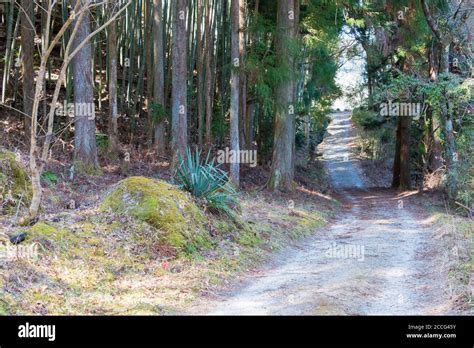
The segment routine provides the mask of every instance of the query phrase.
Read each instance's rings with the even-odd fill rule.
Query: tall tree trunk
[[[34,14],[34,3],[30,0],[22,0],[21,5],[23,9],[21,12],[21,37],[22,59],[23,91],[23,112],[29,116],[24,116],[24,129],[28,144],[30,137],[31,119],[35,90],[34,81],[35,77],[34,66],[34,45],[35,29],[34,25],[35,21]]]
[[[435,133],[436,124],[433,115],[433,109],[429,106],[426,111],[426,115],[428,122],[428,154],[427,163],[428,161],[427,170],[430,172],[434,172],[442,166],[442,150],[440,141]]]
[[[366,64],[368,64],[367,71],[367,77],[368,93],[368,97],[370,101],[372,97],[373,85],[373,81],[371,68],[369,65],[369,63]]]
[[[254,122],[256,107],[256,102],[255,98],[250,98],[250,100],[246,97],[245,103],[249,102],[246,106],[246,112],[247,114],[245,118],[247,131],[246,146],[247,149],[252,149],[254,138]],[[252,16],[252,21],[256,23],[258,21],[259,5],[259,0],[255,0]],[[248,91],[248,86],[254,86],[256,79],[257,75],[255,72],[247,76],[246,74],[246,86]],[[256,44],[257,37],[256,39],[255,31],[250,32],[250,44],[253,48]]]
[[[426,112],[426,116],[428,121],[428,155],[427,162],[428,160],[427,169],[432,172],[433,172],[442,166],[442,148],[439,137],[436,135],[434,130],[438,127],[438,122],[433,116],[433,109],[429,106]],[[438,77],[439,72],[440,54],[440,44],[435,38],[433,41],[432,48],[429,55],[429,73],[431,80],[435,81]]]
[[[445,144],[446,150],[446,160],[448,175],[447,186],[449,199],[455,199],[457,192],[457,158],[454,133],[453,127],[452,116],[449,111],[449,108],[446,102],[441,102],[441,112],[444,118],[445,125],[444,126],[444,131],[446,140]],[[441,42],[440,65],[440,73],[449,74],[449,62],[450,42],[447,40],[442,40]]]
[[[173,5],[174,7],[172,45],[172,114],[172,148],[173,152],[172,167],[176,168],[179,163],[180,157],[184,159],[188,143],[187,128],[187,41],[186,24],[187,0],[176,0]]]
[[[172,56],[173,42],[171,33],[173,29],[174,4],[166,1],[165,4],[166,7],[170,8],[169,12],[166,17],[169,24],[167,27],[167,32],[165,37],[167,45],[166,46],[165,69],[166,78],[165,79],[165,105],[170,106],[167,110],[171,108],[172,102],[171,88],[172,76]],[[171,118],[166,128],[165,126],[167,137],[166,143],[171,145],[172,139],[172,121]]]
[[[397,134],[397,139],[396,146],[397,146],[394,163],[394,169],[392,187],[404,190],[410,189],[411,185],[411,181],[410,158],[409,154],[410,142],[410,138],[411,116],[405,115],[398,115]],[[402,60],[402,69],[406,74],[410,68],[409,64],[406,60]]]
[[[403,190],[410,189],[411,185],[411,175],[409,151],[410,141],[410,132],[411,118],[408,116],[399,116],[396,134],[396,147],[393,167],[392,188],[398,188]]]
[[[450,43],[448,42],[442,41],[441,43],[440,62],[439,66],[440,72],[441,74],[445,73],[443,74],[449,73],[449,63]]]
[[[291,77],[292,91],[293,92],[292,97],[293,98],[291,102],[293,106],[293,110],[290,114],[290,123],[291,129],[290,131],[292,135],[291,139],[292,155],[291,170],[293,174],[294,172],[296,153],[295,141],[296,131],[296,105],[298,101],[297,96],[297,80],[298,68],[297,64],[299,63],[296,59],[292,59],[292,73]],[[293,40],[299,40],[299,36],[300,8],[300,0],[293,0],[294,21],[293,30]],[[291,20],[291,14],[289,14],[290,18]]]
[[[153,105],[154,101],[153,90],[154,86],[154,70],[155,64],[153,51],[154,47],[154,42],[156,39],[153,31],[154,15],[154,0],[144,0],[145,14],[145,24],[144,29],[146,34],[151,32],[152,40],[144,40],[146,71],[146,101],[148,121],[147,134],[147,144],[149,148],[153,147],[154,141],[154,131],[155,123],[154,114],[156,110]]]
[[[288,78],[282,80],[276,88],[276,94],[275,98],[277,103],[274,127],[274,142],[272,158],[272,165],[271,176],[269,182],[269,188],[272,190],[291,190],[294,176],[294,125],[295,110],[294,99],[294,75],[293,71],[294,65],[294,59],[290,52],[291,41],[295,38],[295,13],[293,1],[282,0],[278,0],[277,4],[278,8],[277,13],[277,29],[276,48],[277,56],[281,60],[281,64],[288,69]]]
[[[32,197],[29,209],[29,215],[28,220],[32,220],[38,216],[42,196],[41,176],[44,165],[45,156],[40,157],[40,149],[37,143],[38,118],[41,95],[44,89],[48,59],[52,51],[47,47],[50,45],[49,36],[51,26],[49,20],[44,27],[44,31],[46,35],[43,36],[41,51],[41,59],[36,82],[31,117],[30,137],[29,158],[29,166],[31,177]],[[47,9],[49,15],[41,14],[49,19],[52,11],[50,3]],[[76,13],[79,9],[81,4],[77,1],[73,9]],[[78,17],[76,23],[82,21],[84,15]],[[45,145],[49,144],[47,135]],[[61,36],[57,36],[56,44]],[[55,47],[53,42],[50,47]],[[53,124],[49,123],[48,128]],[[66,24],[62,28],[67,28]],[[52,109],[55,103],[52,103]],[[45,146],[43,150],[47,147]]]
[[[407,116],[401,116],[400,125],[401,129],[400,133],[401,137],[400,150],[400,179],[399,188],[403,190],[410,189],[411,185],[411,178],[409,150],[410,146],[410,133],[411,117]]]
[[[457,192],[457,156],[455,144],[455,140],[453,130],[453,124],[451,118],[446,111],[445,131],[446,143],[446,160],[448,171],[448,180],[447,185],[448,191],[448,195],[450,199],[455,199]]]
[[[369,104],[369,108],[372,107],[372,98],[373,88],[374,80],[373,82],[372,54],[370,51],[370,47],[368,41],[366,37],[362,37],[361,40],[361,44],[365,52],[366,56],[366,61],[367,83],[367,87]]]
[[[306,139],[305,146],[305,150],[307,155],[308,163],[310,163],[312,158],[311,149],[311,122],[311,117],[309,113],[306,113],[304,121],[304,125],[305,141]]]
[[[108,30],[108,48],[109,70],[109,146],[109,151],[115,155],[118,155],[118,146],[119,142],[118,137],[118,111],[117,88],[117,27],[116,20],[110,23]],[[115,6],[115,1],[111,0],[108,6],[112,11]]]
[[[247,114],[246,119],[247,125],[246,123],[247,132],[246,145],[246,149],[250,150],[253,148],[254,134],[254,121],[256,104],[254,100],[251,100],[246,107]]]
[[[448,105],[444,101],[441,104],[441,113],[444,119],[444,132],[446,139],[446,159],[448,175],[448,194],[451,200],[455,198],[457,189],[457,163],[454,133],[453,132],[453,124]],[[452,33],[441,30],[437,22],[431,13],[426,0],[421,0],[422,7],[426,20],[434,35],[438,41],[440,46],[440,51],[439,74],[445,74],[449,73],[449,59],[450,47],[453,40]],[[448,5],[454,5],[452,4],[448,2]]]
[[[197,18],[196,43],[196,63],[197,85],[197,100],[198,122],[198,143],[200,147],[203,143],[204,125],[204,106],[203,102],[204,98],[203,81],[204,77],[203,60],[203,42],[202,27],[203,11],[202,0],[197,0]],[[210,0],[203,0],[207,2]]]
[[[231,150],[235,152],[235,160],[230,165],[230,178],[237,187],[240,183],[239,163],[238,162],[240,148],[239,147],[239,105],[240,101],[239,97],[240,87],[240,36],[240,14],[241,0],[231,0],[231,57],[232,61],[231,82],[231,96],[230,119],[230,140]]]
[[[210,0],[206,0],[206,13],[205,34],[207,37],[206,41],[205,66],[206,73],[205,78],[205,95],[206,125],[205,140],[206,148],[210,150],[212,143],[211,125],[212,119],[212,95],[211,91],[212,87],[212,80],[211,59],[213,55],[214,49],[214,32],[211,27],[211,12]]]
[[[87,171],[96,169],[99,167],[96,144],[96,138],[94,93],[92,75],[92,56],[90,40],[82,47],[73,59],[73,75],[74,89],[75,115],[75,160],[79,162]],[[83,19],[80,23],[76,35],[74,39],[73,48],[77,47],[87,38],[90,33],[90,14],[88,10]],[[87,6],[88,0],[76,0],[81,2],[81,8]]]
[[[153,101],[159,106],[160,112],[155,123],[154,134],[154,145],[158,153],[159,154],[163,154],[165,150],[165,129],[164,118],[161,111],[164,112],[165,108],[164,81],[164,58],[163,25],[163,13],[162,0],[153,0],[154,9],[153,24],[153,55],[154,59],[153,72]]]
[[[398,118],[396,134],[395,154],[394,158],[393,169],[392,182],[391,187],[394,188],[399,188],[400,184],[400,161],[401,139],[401,118]]]
[[[241,15],[239,16],[240,20],[239,25],[240,29],[239,34],[240,45],[239,46],[241,60],[240,75],[240,110],[239,108],[240,115],[239,119],[240,121],[239,125],[240,131],[240,142],[241,146],[246,146],[248,136],[247,123],[247,84],[245,68],[245,27],[246,10],[247,11],[245,0],[242,0],[240,9]]]
[[[430,75],[431,80],[435,81],[437,79],[439,72],[439,64],[440,60],[439,58],[440,50],[440,46],[439,42],[435,39],[434,38],[429,52],[428,64],[429,63],[428,67],[429,77]]]

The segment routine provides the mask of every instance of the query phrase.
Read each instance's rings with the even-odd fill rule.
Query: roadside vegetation
[[[272,254],[306,236],[316,233],[337,211],[339,202],[304,185],[298,185],[295,194],[274,195],[266,192],[242,193],[239,197],[240,211],[231,217],[201,208],[200,201],[184,191],[161,180],[133,176],[98,190],[98,199],[89,206],[58,212],[49,212],[31,227],[15,227],[0,235],[2,243],[9,243],[10,236],[26,233],[28,244],[38,243],[38,259],[16,258],[7,262],[2,261],[0,314],[108,314],[116,315],[139,314],[168,314],[182,311],[198,297],[215,293],[247,271],[255,268]],[[47,199],[59,194],[52,186]]]
[[[472,46],[473,9],[468,1],[432,0],[136,0],[94,1],[17,0],[0,2],[0,247],[9,255],[0,258],[0,314],[154,314],[179,312],[200,295],[217,291],[247,270],[257,267],[273,252],[317,231],[335,216],[345,195],[332,189],[319,146],[326,136],[335,101],[352,99],[351,157],[361,164],[372,187],[390,188],[398,194],[415,190],[428,201],[433,193],[442,204],[435,212],[441,225],[453,219],[457,229],[445,237],[448,252],[459,238],[459,258],[450,267],[464,301],[473,302],[463,287],[472,281],[472,249],[467,243],[472,236],[473,164]],[[353,60],[363,61],[360,86],[346,91],[337,80],[344,65]],[[11,254],[29,246],[39,248],[34,260]],[[333,163],[349,161],[347,155]]]

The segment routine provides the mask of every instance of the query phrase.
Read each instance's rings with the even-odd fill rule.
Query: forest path
[[[343,209],[334,221],[295,247],[288,247],[265,266],[246,278],[229,293],[222,294],[219,298],[208,300],[190,312],[196,314],[227,315],[329,315],[414,314],[421,315],[446,313],[449,307],[443,293],[444,281],[440,273],[440,248],[429,221],[422,208],[408,199],[401,198],[396,192],[386,189],[365,189],[363,176],[349,151],[351,122],[349,113],[337,113],[332,115],[332,121],[328,129],[328,134],[322,146],[324,156],[333,186],[343,198]]]

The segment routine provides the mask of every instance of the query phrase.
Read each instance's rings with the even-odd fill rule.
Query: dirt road
[[[219,299],[212,299],[198,309],[198,314],[223,315],[324,315],[337,314],[360,315],[383,314],[442,314],[448,310],[443,277],[439,272],[440,248],[428,221],[420,207],[399,196],[392,190],[366,188],[363,176],[348,149],[351,140],[349,113],[332,114],[333,120],[322,148],[333,186],[339,191],[345,203],[341,212],[327,228],[319,231],[296,247],[288,249],[276,256],[274,260],[239,284],[231,293],[223,294]]]

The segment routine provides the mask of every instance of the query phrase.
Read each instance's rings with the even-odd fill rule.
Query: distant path
[[[362,189],[364,185],[359,168],[355,164],[355,159],[350,155],[349,148],[349,143],[353,140],[350,136],[350,129],[351,125],[349,113],[336,113],[331,115],[332,121],[327,130],[328,134],[320,148],[323,150],[324,158],[330,177],[332,186],[339,190],[358,188]]]
[[[307,315],[344,314],[355,315],[378,314],[442,314],[448,310],[443,292],[444,284],[438,272],[439,255],[434,251],[438,249],[431,229],[420,207],[408,205],[406,199],[401,203],[395,192],[388,190],[365,190],[362,175],[348,149],[350,122],[348,113],[332,114],[332,121],[322,148],[333,186],[344,198],[344,209],[331,225],[304,241],[296,248],[289,248],[275,257],[274,262],[260,271],[257,276],[247,279],[232,292],[210,301],[196,311],[201,314],[222,315],[254,315],[265,314],[288,315]],[[329,250],[335,251],[332,255]]]

